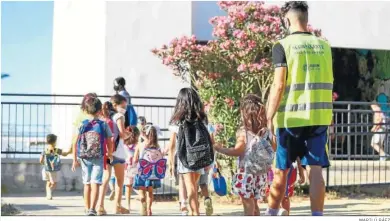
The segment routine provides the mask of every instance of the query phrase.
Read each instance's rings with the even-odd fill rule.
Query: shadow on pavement
[[[32,205],[24,204],[15,204],[15,206],[16,206],[22,210],[22,211],[27,212],[31,211],[46,210],[54,210],[58,209],[57,206],[55,206],[44,204],[30,204]]]

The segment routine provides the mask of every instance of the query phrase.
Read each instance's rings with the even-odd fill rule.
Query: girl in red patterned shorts
[[[237,141],[234,148],[221,148],[219,144],[215,144],[215,150],[223,154],[230,156],[239,156],[238,163],[237,173],[233,176],[232,187],[233,192],[241,197],[244,209],[244,214],[249,216],[260,215],[259,206],[258,208],[257,200],[261,199],[265,196],[265,192],[267,185],[267,169],[272,165],[273,155],[274,153],[271,146],[272,141],[271,140],[267,129],[265,108],[260,99],[257,95],[249,94],[241,102],[240,108],[242,121],[242,126],[237,133]],[[267,154],[257,156],[258,152],[253,152],[255,148],[262,151],[266,150]],[[251,155],[254,155],[256,159],[252,159]],[[259,167],[264,169],[254,169]]]

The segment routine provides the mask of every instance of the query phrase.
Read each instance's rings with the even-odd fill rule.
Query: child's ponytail
[[[110,114],[113,110],[113,108],[112,104],[108,101],[106,101],[103,105],[102,110],[102,114],[104,118],[110,118]]]

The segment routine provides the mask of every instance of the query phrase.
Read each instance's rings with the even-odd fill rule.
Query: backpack
[[[100,120],[94,120],[90,121],[88,120],[83,121],[79,131],[79,137],[77,145],[77,156],[82,159],[99,158],[104,157],[104,144],[105,138],[104,134],[103,127],[104,122]]]
[[[61,163],[60,156],[58,153],[58,149],[56,147],[54,153],[47,152],[46,150],[45,155],[45,162],[44,160],[45,166],[45,171],[49,172],[60,171],[61,167]]]
[[[274,156],[274,152],[271,145],[269,137],[269,133],[268,131],[262,136],[256,134],[252,140],[248,140],[248,135],[246,131],[247,137],[247,142],[249,142],[245,151],[244,159],[240,163],[241,168],[245,168],[245,173],[254,174],[260,174],[267,173],[271,167],[273,162]]]
[[[125,118],[125,128],[127,128],[129,126],[137,126],[138,120],[136,112],[133,106],[133,105],[129,104],[131,105],[127,105],[126,109]]]
[[[214,155],[211,139],[210,135],[206,127],[203,122],[197,121],[191,122],[185,121],[179,126],[178,139],[178,156],[183,166],[191,170],[198,170],[207,167],[213,163]]]
[[[142,152],[140,157],[139,160],[139,177],[143,180],[156,180],[163,179],[165,176],[166,168],[166,164],[167,160],[163,158],[163,154],[160,149],[161,148],[145,148]]]

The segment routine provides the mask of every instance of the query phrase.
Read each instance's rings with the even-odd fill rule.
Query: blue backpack
[[[133,106],[133,105],[129,104],[131,105],[127,105],[125,116],[125,127],[127,128],[129,126],[137,126],[138,121],[136,112]]]
[[[56,148],[54,152],[52,152],[46,151],[45,154],[44,158],[45,171],[50,172],[56,171],[60,171],[61,167],[61,163],[60,156],[58,153],[58,149]]]
[[[212,180],[214,188],[215,193],[220,196],[225,196],[227,193],[227,187],[225,179],[221,174],[219,170],[220,169],[218,169],[214,167],[213,172]]]
[[[100,120],[94,120],[90,121],[86,120],[82,122],[82,125],[79,130],[79,138],[77,144],[77,156],[82,159],[100,158],[104,156],[104,142],[105,138],[104,134],[103,127],[104,122]]]

